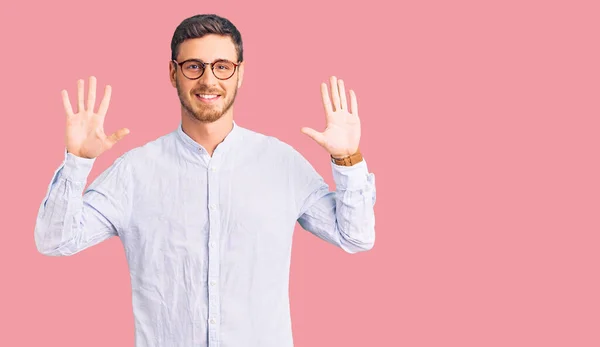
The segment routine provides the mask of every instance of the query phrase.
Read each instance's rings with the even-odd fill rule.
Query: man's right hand
[[[71,153],[76,156],[86,158],[96,158],[105,151],[111,148],[119,141],[125,137],[130,131],[126,128],[122,128],[108,137],[104,132],[104,121],[109,105],[111,93],[111,89],[110,84],[106,86],[104,96],[99,106],[97,114],[94,112],[96,95],[96,78],[92,75],[89,79],[89,85],[87,106],[84,101],[84,80],[78,80],[78,108],[77,113],[74,113],[66,90],[61,91],[64,106],[67,118],[66,127],[66,144],[67,152]]]

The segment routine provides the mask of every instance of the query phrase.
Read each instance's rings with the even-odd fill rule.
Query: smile
[[[195,94],[196,98],[205,103],[212,103],[220,99],[221,96],[219,95],[205,94]]]

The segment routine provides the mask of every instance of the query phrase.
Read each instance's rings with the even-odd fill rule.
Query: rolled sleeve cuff
[[[331,162],[333,177],[337,188],[343,190],[354,190],[364,188],[368,184],[369,178],[369,173],[367,164],[365,158],[360,162],[351,166],[346,166],[338,165],[333,162]]]
[[[70,180],[74,182],[86,182],[95,161],[95,158],[84,158],[76,156],[71,153],[68,153],[65,149],[65,159],[63,171],[63,177]]]

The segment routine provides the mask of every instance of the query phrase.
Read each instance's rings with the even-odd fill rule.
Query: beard
[[[177,78],[176,83],[177,91],[182,108],[192,117],[202,123],[211,123],[216,121],[222,117],[225,113],[231,109],[235,100],[237,93],[237,83],[235,88],[231,97],[228,97],[223,91],[207,88],[209,87],[203,86],[190,90],[190,94],[185,94],[180,87],[179,81]],[[218,94],[223,100],[223,105],[220,109],[218,105],[206,105],[199,102],[192,106],[192,99],[196,98],[195,94]]]

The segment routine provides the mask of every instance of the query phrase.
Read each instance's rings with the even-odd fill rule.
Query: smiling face
[[[224,116],[232,116],[233,106],[238,88],[242,85],[244,63],[237,67],[235,72],[231,78],[224,80],[218,79],[212,71],[211,66],[207,65],[204,72],[200,78],[192,80],[184,75],[192,77],[194,72],[201,68],[201,64],[184,65],[185,75],[183,74],[182,68],[171,61],[169,65],[171,83],[177,90],[183,113],[203,123],[209,123],[214,122]],[[210,34],[199,38],[188,39],[180,44],[178,54],[176,58],[177,62],[183,62],[190,59],[195,59],[201,62],[210,63],[220,60],[226,60],[237,63],[237,53],[233,42],[229,36]],[[214,67],[217,74],[219,69],[226,68],[218,64]]]

